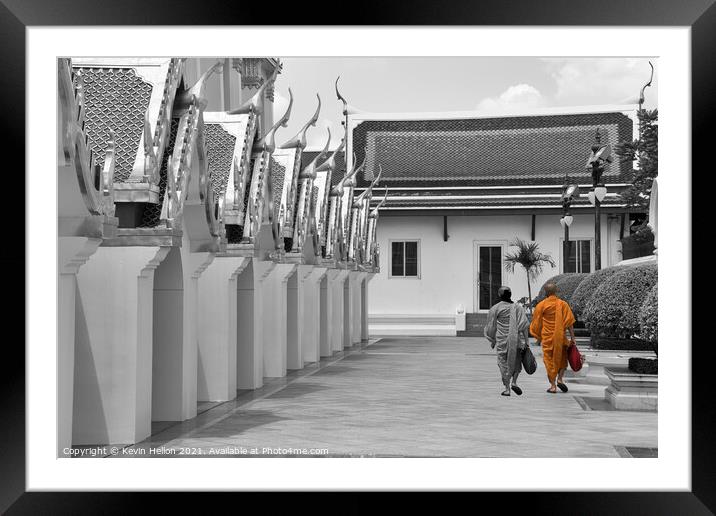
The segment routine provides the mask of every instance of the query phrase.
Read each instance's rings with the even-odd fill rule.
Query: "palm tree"
[[[505,255],[505,268],[507,272],[513,273],[517,265],[521,265],[525,269],[527,277],[530,313],[531,313],[532,298],[531,291],[531,281],[541,274],[546,263],[549,264],[553,269],[556,265],[550,254],[539,252],[539,245],[535,242],[527,242],[517,238],[509,244],[517,248],[514,252]]]

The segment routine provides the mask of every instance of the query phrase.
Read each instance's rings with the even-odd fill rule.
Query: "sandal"
[[[522,391],[520,387],[516,385],[512,385],[511,388],[517,395],[522,395]]]
[[[555,394],[556,392],[556,390],[547,389],[547,391],[545,392]]]
[[[509,390],[506,390],[501,393],[502,396],[510,396],[510,394]]]
[[[564,383],[559,382],[558,381],[557,386],[562,392],[568,392],[568,388]]]

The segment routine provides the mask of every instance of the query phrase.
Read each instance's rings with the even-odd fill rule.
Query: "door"
[[[490,243],[476,242],[475,247],[476,281],[475,306],[476,312],[486,312],[498,301],[498,292],[499,288],[503,283],[502,271],[503,267],[503,244],[499,243]]]

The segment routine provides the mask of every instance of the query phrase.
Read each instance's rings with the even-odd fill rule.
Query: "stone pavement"
[[[358,346],[281,379],[269,380],[262,389],[241,393],[235,401],[212,405],[193,420],[176,424],[157,424],[153,437],[126,450],[142,454],[151,448],[207,455],[212,448],[230,451],[230,456],[243,456],[236,449],[279,449],[291,457],[296,449],[322,449],[326,457],[630,457],[628,450],[652,450],[642,457],[657,454],[657,413],[600,410],[599,398],[603,397],[604,386],[586,385],[570,379],[568,393],[548,394],[543,364],[537,350],[538,369],[534,375],[520,374],[523,396],[501,397],[502,386],[494,354],[484,338],[437,337],[390,338]],[[593,399],[593,411],[583,399]]]

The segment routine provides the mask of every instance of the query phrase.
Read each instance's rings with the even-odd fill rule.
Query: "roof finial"
[[[639,110],[641,110],[645,99],[644,93],[646,88],[651,86],[653,78],[654,70],[653,64],[652,65],[651,61],[648,62],[651,68],[651,73],[649,81],[641,88],[639,100]]]
[[[286,127],[288,123],[293,103],[293,97],[291,89],[289,87],[289,104],[285,113],[269,130],[260,141],[255,144],[255,148],[263,148],[269,152],[273,152],[275,148],[275,133],[279,126]]]
[[[314,114],[308,122],[300,129],[296,135],[281,146],[281,148],[297,148],[304,149],[306,146],[306,133],[309,127],[316,125],[321,109],[321,99],[317,92],[318,105]]]

